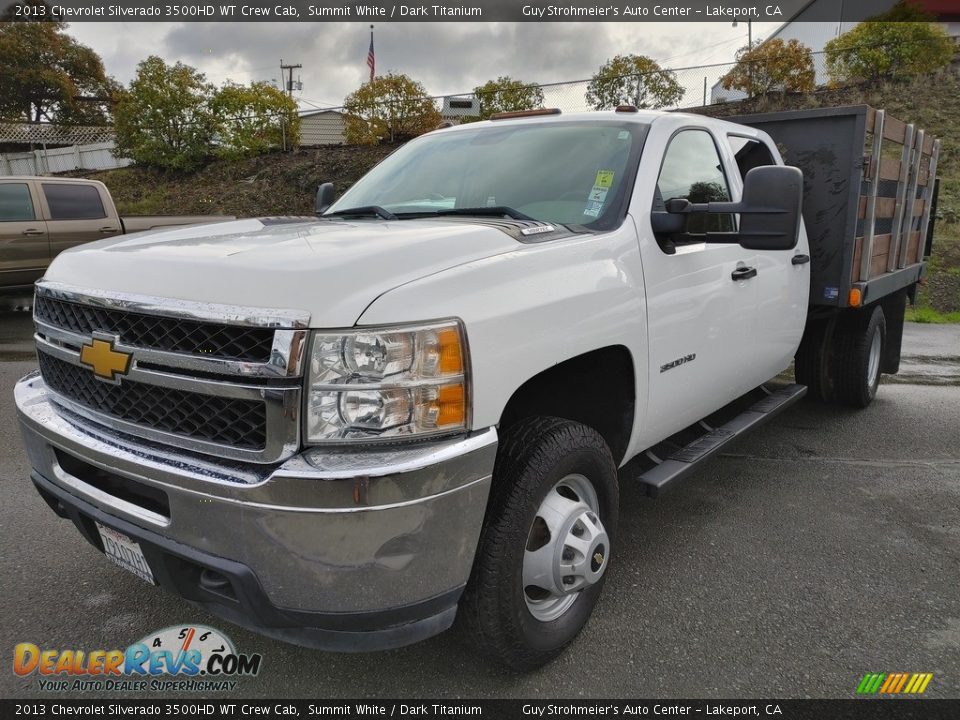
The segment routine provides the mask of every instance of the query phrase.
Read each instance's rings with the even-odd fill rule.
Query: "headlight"
[[[469,418],[468,375],[465,338],[461,325],[456,320],[415,327],[367,328],[334,334],[317,331],[312,336],[305,417],[305,442],[312,443],[420,437],[466,430]]]

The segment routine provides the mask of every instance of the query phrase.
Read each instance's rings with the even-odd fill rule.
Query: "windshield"
[[[648,126],[643,124],[611,120],[517,124],[499,127],[486,124],[469,129],[428,135],[406,144],[365,175],[330,208],[329,214],[355,208],[379,207],[400,219],[435,215],[470,209],[503,208],[540,221],[605,230],[619,225],[626,213],[626,204]]]

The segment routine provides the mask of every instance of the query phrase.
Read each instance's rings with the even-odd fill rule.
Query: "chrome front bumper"
[[[469,575],[486,506],[497,443],[495,428],[465,438],[379,450],[309,450],[274,468],[217,461],[134,440],[74,415],[53,403],[42,379],[35,372],[16,384],[15,399],[35,485],[57,513],[71,518],[94,545],[98,545],[93,519],[134,537],[142,546],[160,584],[230,620],[262,632],[302,644],[345,650],[401,646],[444,630],[453,622],[457,601]]]

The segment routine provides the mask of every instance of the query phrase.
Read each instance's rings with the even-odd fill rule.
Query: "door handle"
[[[750,267],[739,267],[731,273],[731,278],[735,281],[748,279],[756,276],[757,272],[756,268]]]
[[[35,228],[29,228],[22,231],[22,235],[27,236],[39,236],[44,234],[44,232]]]
[[[793,256],[791,261],[793,265],[800,265],[805,264],[810,262],[810,257],[805,254],[800,254]]]
[[[105,234],[117,232],[117,227],[106,226],[105,227],[101,227],[99,230],[100,233]]]

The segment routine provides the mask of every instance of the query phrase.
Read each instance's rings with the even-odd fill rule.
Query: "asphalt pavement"
[[[897,375],[887,376],[886,380],[893,382],[921,384],[960,384],[960,324],[937,325],[905,323],[901,367]]]
[[[761,429],[741,439],[663,497],[652,501],[627,477],[622,486],[620,535],[603,595],[592,620],[568,652],[551,665],[525,676],[505,671],[475,656],[463,638],[452,632],[395,652],[353,655],[318,652],[263,638],[199,611],[114,566],[81,538],[71,523],[57,518],[31,488],[12,401],[13,382],[36,365],[29,357],[29,322],[0,319],[0,588],[0,697],[59,697],[38,691],[36,678],[19,679],[9,670],[14,644],[29,641],[48,648],[119,649],[154,630],[182,623],[203,623],[225,631],[242,652],[263,654],[263,669],[257,677],[243,680],[236,696],[327,698],[350,697],[527,697],[539,699],[625,697],[850,697],[865,672],[928,672],[934,675],[925,695],[960,698],[960,386],[956,383],[884,384],[871,408],[859,412],[803,401]],[[911,325],[904,352],[920,358],[960,356],[960,327],[935,336]]]

